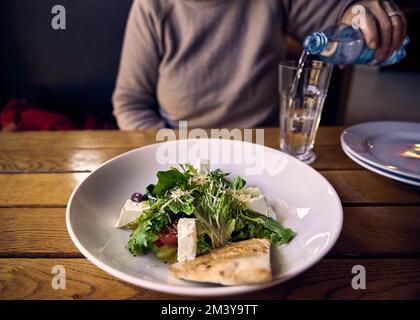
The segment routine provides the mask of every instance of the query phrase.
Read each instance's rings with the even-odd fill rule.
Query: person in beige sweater
[[[356,4],[362,4],[366,11],[366,26],[362,29],[367,45],[376,50],[376,59],[384,60],[401,45],[406,32],[406,20],[394,2],[374,0],[363,1],[341,0],[134,0],[128,20],[116,87],[113,96],[114,114],[121,130],[156,129],[167,127],[177,127],[179,121],[188,120],[188,126],[204,128],[215,127],[245,128],[276,125],[278,121],[279,103],[277,93],[278,63],[285,58],[285,45],[287,35],[301,40],[310,32],[320,30],[339,22],[351,24],[354,14],[351,9]]]

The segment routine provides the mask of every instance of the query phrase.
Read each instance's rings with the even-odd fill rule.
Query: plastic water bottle
[[[354,28],[350,25],[339,24],[331,26],[322,32],[314,32],[306,37],[304,43],[304,50],[309,54],[316,55],[317,58],[327,63],[338,65],[345,64],[357,64],[378,65],[382,66],[391,65],[396,63],[403,59],[406,55],[405,49],[409,42],[409,38],[405,37],[403,44],[398,50],[394,51],[390,57],[384,61],[378,61],[374,59],[375,51],[367,47],[361,30]]]

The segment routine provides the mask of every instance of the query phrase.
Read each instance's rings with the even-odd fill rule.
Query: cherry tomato
[[[173,245],[176,246],[177,244],[177,234],[173,232],[168,232],[170,233],[162,233],[158,241],[163,244],[169,245]]]
[[[159,248],[164,245],[162,244],[164,243],[160,242],[160,241],[159,239],[153,243]]]

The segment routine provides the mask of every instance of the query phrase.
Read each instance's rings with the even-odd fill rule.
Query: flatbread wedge
[[[173,264],[169,268],[170,274],[181,279],[202,282],[216,283],[224,285],[235,285],[264,283],[272,280],[272,274],[270,262],[270,244],[268,240],[264,239],[252,239],[228,244],[222,248],[213,250],[193,260]]]

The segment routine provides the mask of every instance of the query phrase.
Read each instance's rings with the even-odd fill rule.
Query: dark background
[[[87,110],[105,118],[112,118],[111,113],[112,109],[111,98],[118,69],[119,59],[126,22],[132,0],[0,0],[1,57],[0,62],[0,105],[4,104],[9,98],[16,97],[26,98],[43,108],[56,110],[66,114],[76,115]],[[66,30],[55,30],[51,27],[52,7],[59,4],[66,8]]]
[[[26,98],[43,109],[55,110],[76,118],[85,112],[90,112],[104,119],[113,120],[111,98],[115,83],[125,26],[132,0],[0,0],[0,7],[0,109],[9,98]],[[343,72],[335,70],[323,116],[323,124],[336,124],[340,122],[340,116],[345,108],[349,89],[351,69]],[[420,1],[416,0],[396,1],[401,4],[408,16],[410,28],[409,33],[411,40],[407,59],[396,68],[419,69],[420,50],[418,44],[416,30],[420,31],[419,24],[419,9]],[[51,8],[58,3],[66,8],[67,30],[53,30],[51,26]]]

